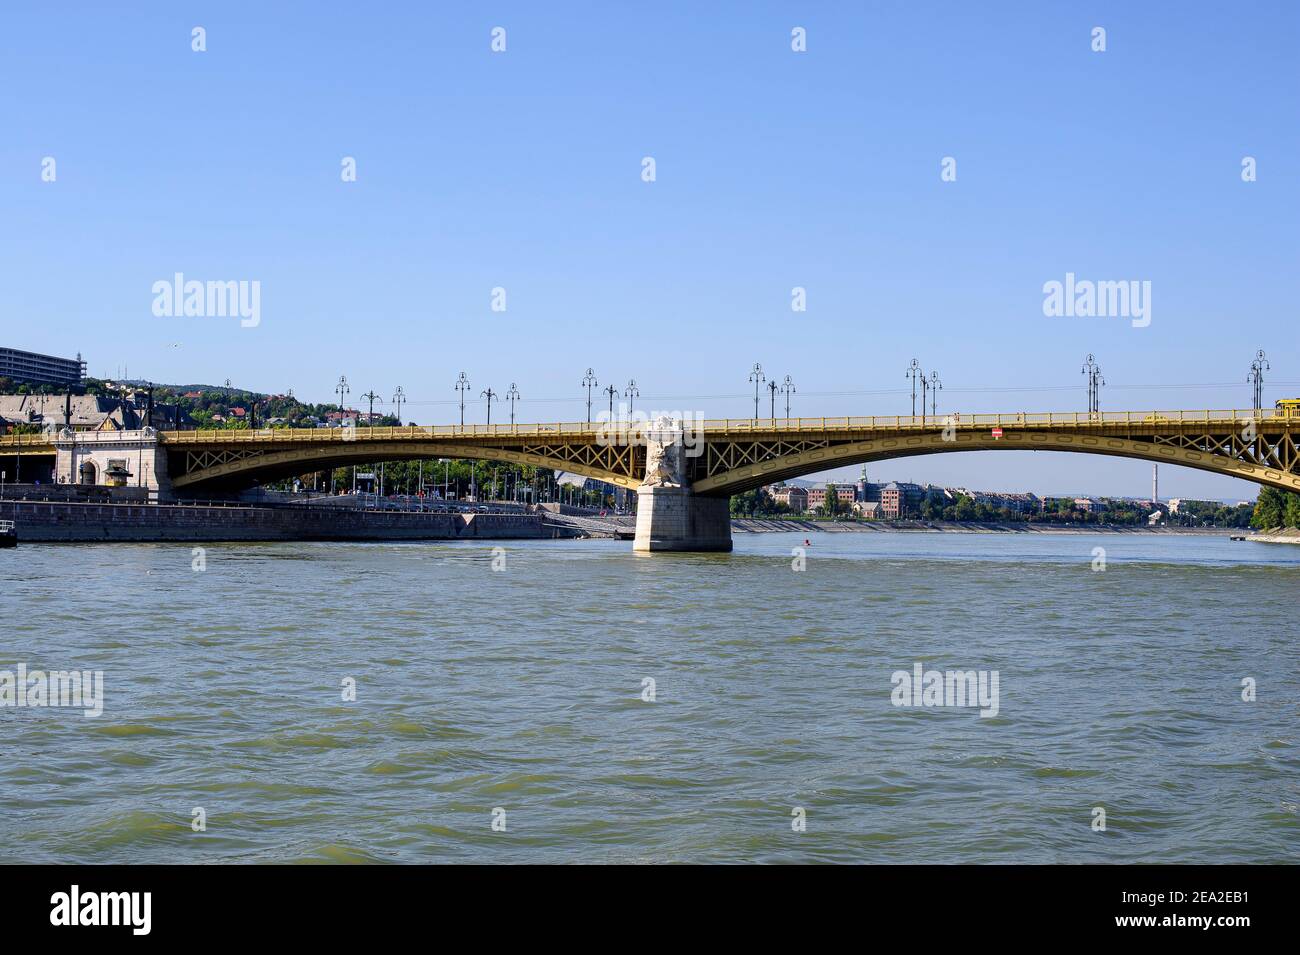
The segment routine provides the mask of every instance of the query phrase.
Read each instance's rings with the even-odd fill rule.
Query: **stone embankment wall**
[[[1043,522],[967,522],[912,520],[892,521],[819,521],[788,519],[746,519],[732,519],[733,531],[747,533],[780,532],[877,533],[885,532],[929,533],[983,533],[1116,534],[1209,535],[1225,536],[1244,534],[1243,530],[1224,527],[1206,528],[1167,526],[1084,524],[1063,524]]]
[[[1278,543],[1300,545],[1300,528],[1274,528],[1265,530],[1249,535],[1246,540],[1269,543]]]
[[[0,500],[0,520],[13,520],[16,525],[19,542],[60,541],[232,541],[452,539],[548,538],[572,535],[562,529],[545,525],[540,515],[431,513],[317,508],[307,506],[265,507],[165,504],[43,502]]]

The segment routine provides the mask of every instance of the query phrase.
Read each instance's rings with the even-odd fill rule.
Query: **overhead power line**
[[[1046,385],[1013,387],[999,386],[983,386],[953,387],[945,385],[943,390],[948,394],[1023,394],[1045,392],[1073,392],[1078,390],[1077,386]],[[1109,391],[1153,391],[1232,389],[1240,388],[1240,383],[1187,383],[1148,385],[1108,385]],[[805,397],[883,397],[909,395],[909,389],[879,389],[871,390],[808,391],[800,393]],[[641,401],[677,401],[753,400],[751,394],[738,392],[703,395],[644,395]],[[528,403],[571,403],[584,401],[580,396],[530,398]],[[458,405],[457,399],[407,400],[408,405],[429,406]],[[1300,381],[1274,379],[1271,383],[1276,386],[1295,387],[1300,385]],[[466,398],[466,405],[481,403],[481,399]]]

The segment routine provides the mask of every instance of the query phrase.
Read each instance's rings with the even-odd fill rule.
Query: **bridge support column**
[[[694,494],[686,476],[684,430],[682,420],[661,415],[646,431],[646,474],[638,492],[638,505],[634,550],[643,552],[666,551],[732,551],[732,544],[728,497],[711,497]]]
[[[111,432],[96,431],[76,432],[66,429],[59,431],[53,441],[56,450],[54,481],[61,484],[91,484],[101,486],[110,485],[110,472],[115,470],[121,475],[122,486],[146,489],[154,499],[172,500],[172,488],[168,473],[166,452],[159,442],[156,431],[150,427],[145,429]]]
[[[638,491],[638,506],[634,550],[646,552],[663,551],[732,551],[729,498],[697,495],[688,487],[664,487],[643,485]]]

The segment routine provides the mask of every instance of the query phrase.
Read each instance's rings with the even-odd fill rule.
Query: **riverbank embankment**
[[[1278,528],[1266,529],[1248,536],[1246,540],[1265,543],[1300,544],[1300,528],[1292,527],[1288,528]]]
[[[449,513],[306,506],[253,506],[212,503],[196,504],[47,502],[0,500],[0,520],[14,520],[19,542],[114,542],[356,540],[548,539],[576,536],[574,530],[548,523],[541,514],[513,513]]]
[[[973,522],[910,520],[890,521],[826,521],[747,519],[732,519],[733,532],[752,533],[776,532],[879,533],[901,532],[914,533],[1016,533],[1058,534],[1203,535],[1229,536],[1244,533],[1241,529],[1214,527],[1140,526],[1096,524],[1062,524],[1030,522]]]

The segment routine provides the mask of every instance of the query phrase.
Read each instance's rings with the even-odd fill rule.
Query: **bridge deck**
[[[709,436],[839,432],[927,431],[945,427],[963,431],[1002,428],[1032,428],[1036,430],[1108,430],[1117,426],[1158,430],[1253,421],[1258,425],[1300,425],[1300,415],[1276,410],[1196,410],[1158,411],[1062,412],[889,416],[843,416],[782,418],[702,419],[686,424]],[[534,438],[597,441],[612,435],[640,435],[650,428],[648,421],[617,421],[609,422],[575,422],[339,428],[212,429],[158,432],[160,440],[167,445],[210,445],[288,443],[326,443],[342,441],[465,440]],[[0,447],[7,453],[53,454],[55,435],[0,435]]]
[[[1122,426],[1139,427],[1199,426],[1232,422],[1300,423],[1300,415],[1274,410],[1207,410],[1072,412],[922,415],[912,416],[844,416],[780,418],[704,419],[686,423],[707,434],[726,435],[784,432],[901,431],[931,430],[948,426],[963,430],[1019,427],[1068,430]],[[448,425],[360,428],[350,437],[346,428],[281,429],[161,432],[164,443],[204,443],[215,439],[235,442],[288,440],[299,441],[438,439],[539,437],[544,438],[598,438],[614,433],[639,435],[652,427],[647,421],[616,421],[608,422],[578,422]]]

